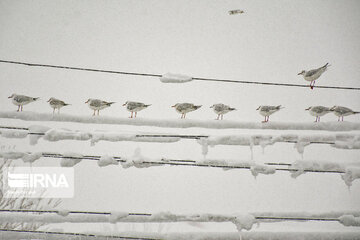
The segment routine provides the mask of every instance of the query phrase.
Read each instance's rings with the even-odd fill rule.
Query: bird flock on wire
[[[330,108],[322,106],[312,106],[306,109],[311,115],[316,117],[315,122],[319,122],[321,117],[328,113],[332,112],[338,117],[338,121],[343,121],[344,116],[354,115],[360,113],[360,112],[354,111],[346,107],[338,106],[334,106]],[[327,69],[330,65],[327,62],[325,65],[319,68],[308,71],[304,70],[297,74],[302,75],[306,81],[310,81],[310,88],[313,89],[316,81]],[[101,110],[111,106],[114,102],[109,102],[98,99],[94,99],[90,98],[84,103],[88,104],[89,108],[93,110],[93,116],[98,115]],[[18,106],[18,112],[23,110],[23,105],[36,101],[40,98],[36,97],[31,97],[23,95],[13,94],[7,98],[12,99],[13,104]],[[181,114],[181,119],[185,119],[187,113],[194,111],[200,108],[203,105],[196,105],[192,103],[177,103],[173,106],[177,112]],[[123,104],[131,114],[130,118],[136,118],[138,112],[152,105],[139,102],[127,101]],[[264,122],[269,122],[269,116],[283,108],[280,104],[279,106],[259,106],[257,109],[261,115],[265,117]],[[221,103],[210,106],[217,115],[216,121],[217,120],[223,119],[223,115],[236,109]],[[46,102],[49,102],[51,108],[53,108],[53,113],[54,115],[56,108],[60,114],[60,108],[70,105],[61,100],[52,97]]]

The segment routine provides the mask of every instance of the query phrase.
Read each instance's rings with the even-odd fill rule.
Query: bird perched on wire
[[[139,102],[126,101],[123,105],[124,106],[126,106],[127,110],[132,113],[131,114],[130,118],[133,118],[133,114],[135,111],[135,117],[134,115],[135,119],[137,115],[137,112],[142,110],[152,105],[150,104],[146,104]]]
[[[229,15],[242,14],[244,13],[244,11],[239,9],[235,9],[237,10],[232,10],[228,11]]]
[[[316,118],[315,122],[320,122],[320,117],[323,116],[328,113],[332,111],[330,108],[322,106],[312,106],[306,109],[305,110],[309,111],[310,115],[315,116],[316,116]]]
[[[86,105],[87,103],[90,109],[94,110],[93,116],[95,116],[96,110],[98,113],[97,115],[99,115],[99,112],[101,110],[111,106],[111,105],[115,103],[116,102],[108,102],[101,100],[97,99],[93,99],[89,98],[85,103]]]
[[[36,101],[40,98],[38,97],[31,97],[23,95],[19,95],[14,93],[10,96],[7,98],[12,98],[12,103],[17,106],[18,106],[17,112],[22,111],[23,109],[23,105],[25,105],[32,102]]]
[[[280,107],[282,106],[280,105],[276,106],[260,106],[255,110],[259,110],[259,113],[266,118],[265,119],[263,122],[268,122],[269,120],[269,116],[283,108],[284,107]]]
[[[57,99],[53,97],[52,97],[46,102],[49,102],[50,107],[53,108],[53,114],[55,113],[55,109],[58,109],[58,113],[60,113],[60,108],[62,108],[62,107],[70,105],[71,104],[68,104],[61,100]]]
[[[314,69],[307,71],[304,70],[297,74],[299,75],[303,75],[303,76],[306,81],[310,81],[310,87],[312,90],[315,84],[315,80],[316,80],[328,69],[326,68],[330,66],[329,63],[326,63],[325,65],[319,68],[315,69]]]
[[[203,105],[195,105],[191,103],[178,103],[172,106],[173,107],[174,107],[178,113],[182,113],[181,118],[185,118],[187,113],[190,112],[194,111],[200,108]]]
[[[346,107],[338,106],[334,106],[329,110],[333,111],[336,116],[338,116],[338,121],[340,121],[340,117],[342,122],[343,120],[345,115],[346,116],[357,114],[359,114],[360,112],[356,111],[354,111]]]
[[[222,120],[223,119],[223,115],[231,111],[237,110],[234,108],[230,107],[227,105],[220,103],[218,104],[214,104],[209,108],[213,108],[213,111],[219,116],[215,119],[218,120],[219,120],[220,116]]]

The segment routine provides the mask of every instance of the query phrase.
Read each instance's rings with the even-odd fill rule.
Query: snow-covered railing
[[[102,223],[124,223],[128,222],[139,223],[160,223],[164,222],[168,223],[175,222],[217,222],[215,223],[228,222],[233,223],[239,232],[244,229],[251,230],[254,225],[263,222],[298,221],[314,221],[337,222],[345,226],[360,226],[360,212],[350,212],[310,213],[297,213],[293,212],[271,213],[226,214],[175,214],[168,212],[162,212],[150,214],[148,213],[134,213],[114,211],[112,212],[93,212],[79,211],[57,210],[18,210],[1,210],[0,223],[30,222],[33,223]]]
[[[252,160],[231,160],[209,159],[196,160],[182,159],[172,159],[166,158],[150,159],[141,155],[140,151],[137,149],[132,157],[126,157],[103,155],[104,156],[95,155],[83,155],[79,153],[70,152],[61,154],[59,153],[37,152],[33,153],[29,152],[0,152],[0,158],[9,159],[21,159],[25,162],[33,162],[42,157],[61,159],[60,165],[64,167],[72,167],[84,160],[97,161],[97,164],[101,167],[112,165],[121,165],[124,169],[132,167],[140,168],[144,168],[160,166],[177,166],[198,167],[219,168],[224,170],[239,169],[245,169],[250,170],[252,175],[255,177],[262,173],[267,175],[276,173],[278,171],[286,171],[291,173],[291,176],[295,178],[306,173],[336,173],[340,174],[346,185],[351,186],[353,181],[360,178],[360,166],[353,164],[345,164],[337,162],[302,160],[298,160],[291,164],[287,163],[279,163],[271,162],[259,164]]]
[[[360,123],[344,122],[339,122],[335,121],[329,122],[305,122],[301,123],[291,122],[269,122],[265,123],[257,122],[245,122],[225,120],[219,121],[206,119],[204,120],[182,119],[157,119],[137,118],[133,119],[125,118],[102,116],[85,116],[62,114],[54,115],[50,113],[46,113],[5,111],[0,111],[0,118],[18,119],[28,121],[43,121],[66,122],[86,123],[95,124],[112,124],[121,125],[144,126],[150,126],[166,128],[197,128],[220,129],[261,129],[284,130],[308,130],[331,131],[347,131],[360,130]]]
[[[14,230],[0,229],[0,236],[3,239],[36,239],[59,240],[67,239],[68,240],[106,240],[113,239],[142,240],[219,240],[221,239],[226,240],[240,240],[239,234],[242,240],[263,240],[268,239],[287,240],[291,239],[312,240],[335,240],[339,239],[344,240],[353,240],[358,239],[359,233],[358,231],[348,232],[256,232],[256,231],[236,233],[237,232],[217,232],[205,233],[201,232],[173,233],[161,233],[127,232],[123,232],[119,233],[113,232],[111,234],[105,235],[97,233],[90,234],[90,233],[59,232],[51,231],[32,231]]]

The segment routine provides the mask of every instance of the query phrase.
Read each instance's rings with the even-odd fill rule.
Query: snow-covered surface
[[[360,217],[356,217],[352,215],[344,215],[339,218],[339,222],[343,224],[345,226],[360,226]]]
[[[243,229],[247,230],[251,230],[254,224],[257,222],[254,216],[250,214],[246,214],[242,215],[237,215],[233,221],[238,231],[242,231]]]
[[[360,178],[360,167],[359,167],[350,166],[345,169],[346,170],[345,174],[342,174],[342,178],[349,187],[351,186],[353,181]]]
[[[43,121],[66,122],[88,123],[101,124],[115,124],[122,125],[147,126],[173,128],[190,128],[195,127],[202,128],[225,129],[263,129],[286,130],[308,130],[331,131],[345,131],[360,130],[360,123],[350,122],[339,122],[335,121],[329,122],[321,122],[317,123],[311,122],[305,122],[301,123],[293,122],[275,122],[273,121],[265,123],[257,122],[245,122],[224,120],[222,121],[218,121],[211,119],[198,120],[188,119],[183,120],[179,119],[158,119],[138,118],[134,119],[102,116],[86,116],[62,114],[56,115],[45,113],[29,112],[25,111],[20,113],[11,111],[11,112],[0,111],[0,118],[20,119],[27,121]]]
[[[67,152],[63,154],[64,158],[62,158],[60,162],[60,166],[65,167],[72,167],[76,165],[77,164],[83,160],[80,158],[84,157],[80,154],[79,153]]]
[[[166,73],[160,77],[160,81],[164,83],[183,83],[188,82],[193,80],[192,77],[181,74]]]
[[[118,161],[116,161],[113,157],[106,155],[102,156],[101,156],[97,163],[98,163],[98,166],[102,167],[112,165],[117,165],[119,164]]]

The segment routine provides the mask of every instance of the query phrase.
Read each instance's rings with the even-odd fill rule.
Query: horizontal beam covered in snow
[[[360,123],[342,122],[320,122],[316,123],[312,122],[301,123],[287,122],[269,122],[265,123],[257,122],[249,122],[231,121],[225,120],[221,121],[211,120],[173,119],[150,119],[138,118],[134,119],[99,116],[91,117],[93,116],[80,116],[64,114],[55,115],[46,113],[26,112],[0,111],[0,118],[19,119],[27,121],[43,121],[66,122],[88,123],[97,124],[113,124],[122,125],[145,126],[150,126],[168,128],[198,128],[221,129],[261,129],[284,130],[309,130],[332,131],[347,131],[360,130]]]

